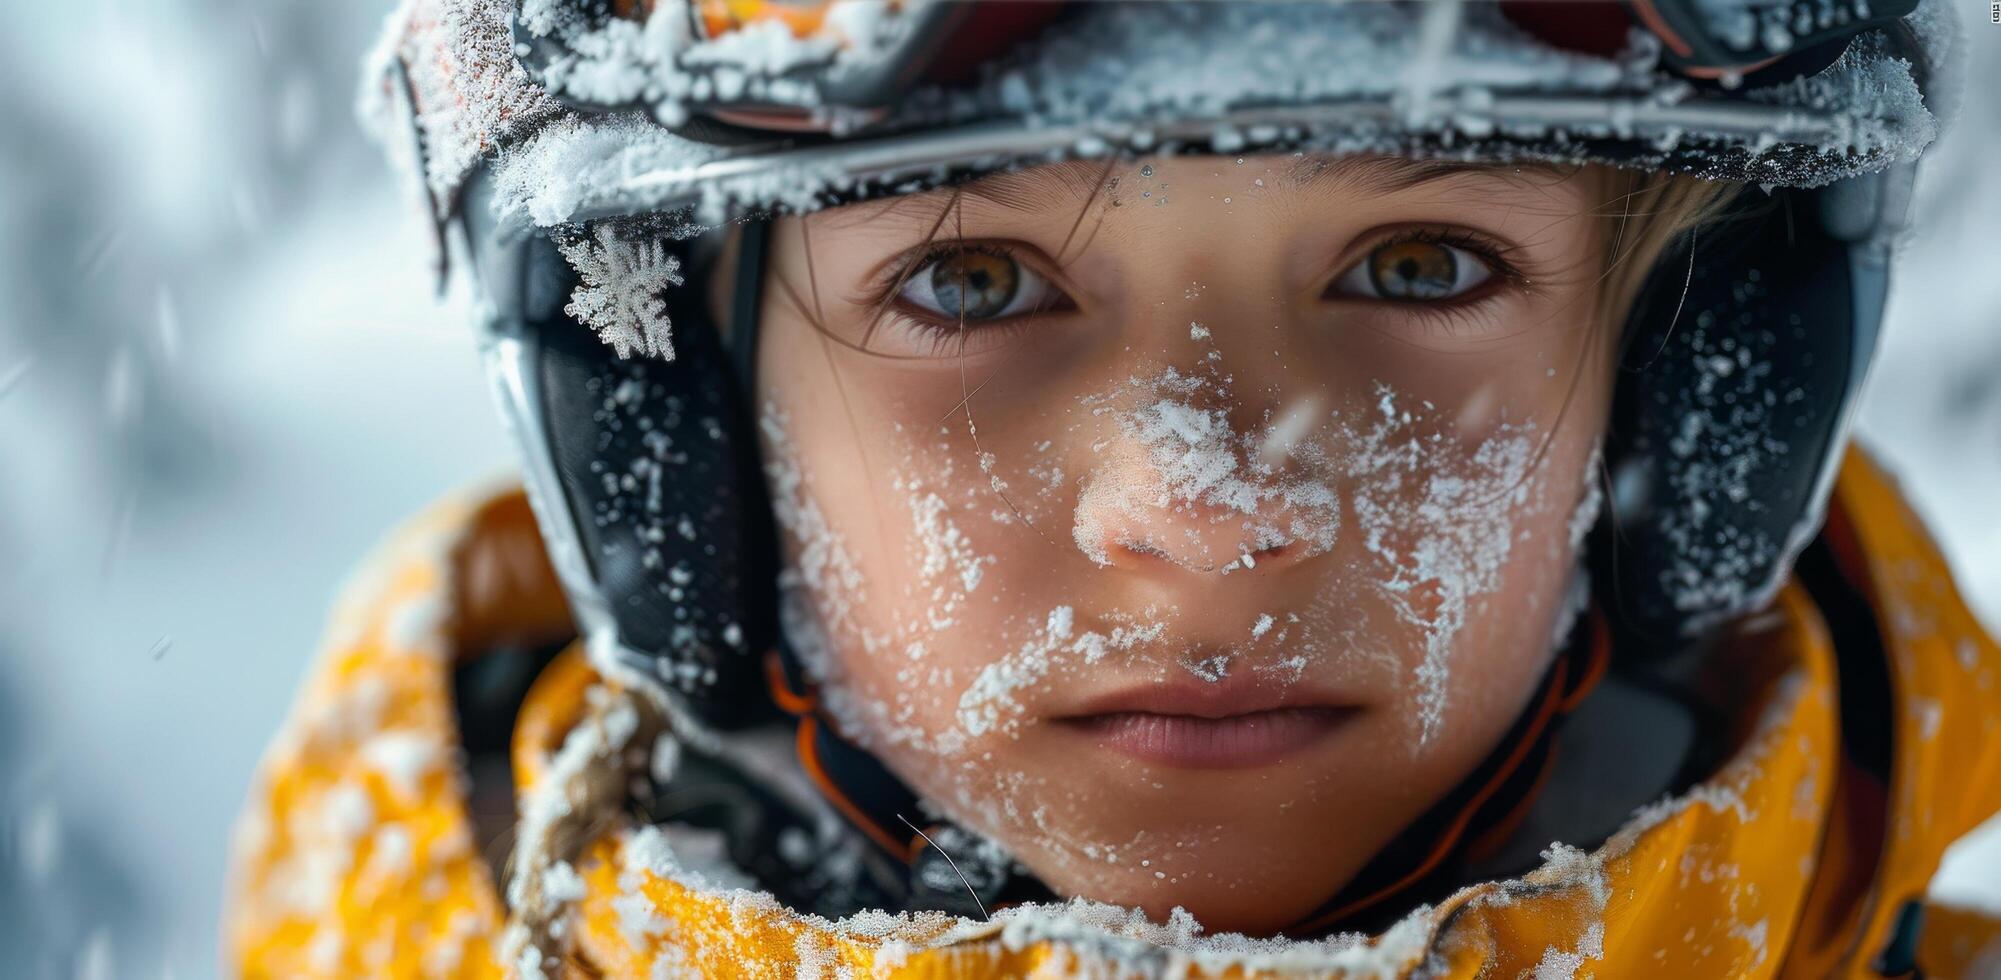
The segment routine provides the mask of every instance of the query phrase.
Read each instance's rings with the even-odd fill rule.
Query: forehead
[[[1235,193],[1285,207],[1369,203],[1382,205],[1451,203],[1535,209],[1573,215],[1585,207],[1602,168],[1538,163],[1503,164],[1414,159],[1389,156],[1325,156],[1286,154],[1238,157],[1196,155],[1136,160],[1070,161],[996,173],[950,187],[868,201],[828,210],[818,219],[829,227],[896,222],[935,224],[950,212],[1016,217],[1049,214],[1075,218],[1081,209],[1101,199],[1115,204],[1180,188],[1181,200],[1195,205],[1201,198]]]

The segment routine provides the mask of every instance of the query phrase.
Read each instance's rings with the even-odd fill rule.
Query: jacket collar
[[[1858,453],[1845,466],[1826,538],[1839,572],[1880,627],[1875,664],[1889,682],[1882,765],[1864,766],[1848,747],[1868,718],[1842,718],[1841,705],[1856,696],[1852,647],[1833,648],[1826,619],[1845,612],[1795,586],[1729,636],[1706,683],[1726,700],[1727,760],[1688,791],[1644,808],[1593,852],[1553,845],[1532,873],[1465,888],[1374,935],[1302,943],[1199,938],[1186,921],[1153,926],[1122,910],[1085,903],[1008,909],[985,923],[937,914],[855,916],[835,922],[796,913],[760,893],[714,887],[680,866],[655,828],[614,828],[594,843],[580,867],[587,886],[574,923],[578,955],[607,974],[640,974],[662,964],[721,968],[748,961],[807,962],[912,976],[1083,966],[1095,960],[1151,971],[1473,976],[1589,966],[1598,975],[1770,975],[1783,965],[1804,975],[1837,975],[1871,963],[1901,926],[1948,845],[2001,805],[2001,655],[1957,597],[1943,562],[1886,477]],[[506,913],[473,837],[462,777],[453,773],[451,662],[485,645],[560,627],[561,605],[552,574],[532,553],[533,525],[518,492],[442,506],[402,534],[344,594],[323,652],[288,727],[268,752],[239,829],[228,927],[232,958],[254,972],[312,976],[495,966],[492,951]]]

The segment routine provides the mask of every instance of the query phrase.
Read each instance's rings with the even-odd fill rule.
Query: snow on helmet
[[[1589,162],[1739,181],[1778,199],[1790,218],[1715,246],[1671,248],[1634,307],[1625,338],[1638,369],[1622,374],[1606,449],[1619,539],[1593,550],[1596,591],[1634,638],[1676,644],[1768,600],[1817,528],[1881,321],[1890,246],[1906,215],[1912,165],[1940,127],[1931,69],[1950,54],[1952,21],[1936,0],[1820,0],[1784,5],[1728,0],[1461,3],[1006,3],[933,0],[410,0],[390,25],[363,99],[385,142],[418,175],[441,242],[453,221],[463,228],[476,275],[486,356],[503,411],[520,440],[530,495],[598,667],[651,680],[694,718],[725,727],[757,720],[765,652],[777,648],[776,550],[747,399],[756,330],[726,348],[684,278],[705,232],[741,222],[735,323],[755,324],[765,216],[945,185],[997,170],[1071,159],[1183,153],[1376,153],[1464,160]]]

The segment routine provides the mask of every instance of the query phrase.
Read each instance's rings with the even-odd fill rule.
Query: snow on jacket
[[[1925,900],[1943,850],[2001,806],[2001,653],[1962,604],[1940,555],[1886,476],[1858,452],[1845,462],[1825,534],[1845,576],[1865,598],[1879,629],[1888,698],[1843,696],[1830,618],[1797,583],[1723,641],[1734,703],[1725,762],[1687,791],[1642,809],[1594,851],[1551,845],[1542,867],[1520,878],[1473,885],[1375,935],[1304,942],[1201,935],[1185,918],[1157,925],[1118,908],[1083,902],[1002,910],[986,923],[937,914],[867,913],[836,921],[796,913],[762,892],[718,887],[680,865],[658,828],[612,826],[576,862],[572,966],[612,976],[771,976],[990,977],[1024,975],[1638,976],[1845,977],[1919,972],[1930,978],[2001,975],[2001,920]],[[240,827],[225,924],[227,960],[244,976],[490,976],[504,973],[495,955],[508,913],[478,838],[453,701],[453,668],[500,646],[561,642],[570,624],[523,498],[511,491],[445,502],[402,532],[345,592],[321,657],[251,791]],[[513,770],[525,792],[580,715],[593,677],[573,650],[544,670],[514,723]],[[1843,736],[1889,721],[1887,780],[1872,777]],[[1888,703],[1890,718],[1857,716],[1851,705]]]

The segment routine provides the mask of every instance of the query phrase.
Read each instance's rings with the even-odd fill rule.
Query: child
[[[1923,97],[1939,14],[1881,2],[1799,20],[1721,4],[587,4],[417,0],[392,23],[373,96],[415,112],[414,160],[441,228],[472,271],[497,400],[522,449],[526,488],[451,501],[404,533],[344,601],[323,663],[250,801],[229,920],[231,953],[246,974],[1009,975],[1020,973],[1536,976],[1954,974],[1998,927],[1923,898],[1942,849],[2001,805],[1995,649],[1959,602],[1939,558],[1882,473],[1845,446],[1847,413],[1871,352],[1911,163],[1936,129]]]

